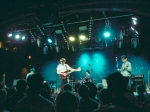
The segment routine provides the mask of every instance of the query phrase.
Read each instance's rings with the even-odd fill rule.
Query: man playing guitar
[[[126,55],[122,55],[121,58],[123,63],[121,69],[118,69],[118,70],[124,77],[127,84],[128,84],[131,74],[132,70],[132,66],[130,62],[127,60],[127,56]],[[129,85],[130,87],[130,82]]]
[[[66,60],[65,58],[61,58],[60,61],[60,63],[57,67],[57,74],[59,74],[61,79],[61,87],[65,86],[63,85],[67,83],[68,83],[69,74],[76,71],[81,71],[81,68],[80,67],[76,69],[71,68],[68,64],[65,64]]]

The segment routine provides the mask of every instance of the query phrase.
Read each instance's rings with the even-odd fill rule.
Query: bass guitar
[[[68,70],[64,72],[61,72],[60,77],[61,79],[65,79],[70,76],[70,74],[74,72],[78,72],[81,71],[81,67],[78,68],[73,71],[68,71]]]

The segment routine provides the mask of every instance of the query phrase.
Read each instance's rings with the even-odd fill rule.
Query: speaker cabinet
[[[136,86],[140,84],[142,85],[146,84],[144,82],[144,75],[142,74],[133,74],[135,75],[131,75],[130,80],[131,90],[134,92],[136,92]]]

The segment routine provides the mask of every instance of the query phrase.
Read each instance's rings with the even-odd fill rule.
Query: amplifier
[[[133,74],[129,77],[132,78],[143,78],[144,76],[144,74],[134,74],[133,76]]]
[[[131,75],[130,79],[130,83],[132,91],[135,92],[136,92],[136,86],[140,84],[144,85],[144,74],[133,74],[135,75]]]

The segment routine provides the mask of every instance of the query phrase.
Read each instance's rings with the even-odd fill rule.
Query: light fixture
[[[132,18],[133,25],[136,25],[137,23],[137,18],[133,17]]]
[[[133,30],[135,30],[131,25],[131,30],[135,31]]]
[[[121,48],[122,47],[123,39],[123,30],[121,29],[117,31],[117,48]]]
[[[21,38],[20,37],[20,35],[18,34],[14,37],[17,39]]]
[[[110,38],[110,32],[109,31],[105,31],[104,33],[104,37],[108,38],[109,36]]]
[[[70,42],[71,41],[74,41],[76,39],[73,37],[69,37]]]
[[[22,36],[22,40],[26,39],[25,38],[25,36]]]
[[[85,35],[81,35],[78,37],[82,40],[85,40],[86,39]]]
[[[50,43],[52,43],[52,39],[48,38],[48,43],[52,44]]]
[[[12,33],[10,33],[9,32],[8,37],[12,37]]]
[[[137,48],[137,44],[139,43],[139,39],[137,38],[132,38],[131,41],[132,45],[133,43],[133,48]]]

